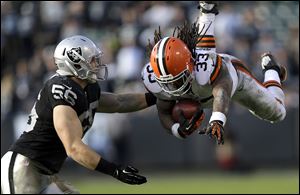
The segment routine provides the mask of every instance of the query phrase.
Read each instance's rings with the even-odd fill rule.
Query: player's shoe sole
[[[216,15],[218,15],[219,12],[217,7],[218,3],[215,1],[199,1],[198,9],[203,13],[212,13]]]

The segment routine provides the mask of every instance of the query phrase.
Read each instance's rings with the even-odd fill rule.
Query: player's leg
[[[233,98],[241,104],[245,106],[249,109],[251,113],[260,118],[272,122],[276,122],[281,121],[285,118],[286,112],[284,101],[285,96],[280,83],[286,79],[286,73],[285,68],[279,65],[271,54],[262,54],[262,65],[264,76],[264,81],[265,82],[261,83],[253,77],[249,71],[238,64],[238,62],[234,62],[234,65],[238,71],[240,81],[238,89]]]
[[[45,188],[41,193],[42,194],[80,194],[78,190],[73,186],[69,183],[61,179],[56,175],[52,176],[51,175],[51,179],[52,183]]]
[[[26,157],[20,154],[13,152],[9,151],[2,157],[1,162],[1,183],[2,193],[7,194],[5,193],[28,194],[36,194],[40,193],[42,189],[46,187],[48,182],[47,180],[47,176],[40,174],[33,165],[31,161]]]
[[[202,48],[208,51],[216,52],[216,48],[214,32],[215,18],[218,13],[217,3],[212,1],[199,1],[199,5],[198,7],[200,11],[198,20],[200,35],[201,35],[200,40],[201,41],[197,44],[197,48],[201,49]]]
[[[12,154],[12,152],[7,152],[1,159],[1,188],[2,194],[11,194],[11,188],[9,180],[9,169],[10,161]]]
[[[66,193],[79,194],[78,190],[66,182],[59,179],[55,176],[46,175],[39,173],[36,167],[30,159],[20,154],[14,152],[8,151],[1,159],[1,188],[3,194],[38,194],[42,193],[51,194],[62,194]]]
[[[284,99],[284,94],[281,88],[281,83],[285,81],[287,77],[287,71],[285,67],[277,63],[274,57],[271,53],[264,53],[262,56],[262,63],[261,65],[263,70],[264,78],[264,86],[266,86],[269,91],[277,98],[279,98],[282,102]]]

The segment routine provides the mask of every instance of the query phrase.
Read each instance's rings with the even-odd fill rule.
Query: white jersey
[[[231,62],[234,57],[226,54],[217,54],[212,52],[208,53],[200,49],[196,51],[196,60],[193,73],[193,78],[191,92],[179,97],[169,94],[162,90],[158,83],[156,82],[154,72],[151,67],[150,63],[146,64],[142,71],[142,76],[143,82],[146,88],[158,98],[165,100],[177,100],[187,98],[196,100],[200,102],[204,108],[211,108],[213,99],[212,92],[212,84],[217,77],[222,66],[226,65],[231,76],[232,81],[233,85],[232,89],[231,96],[233,95],[237,87],[238,80],[237,73]]]
[[[214,26],[215,14],[209,14],[201,13],[201,16],[198,21],[201,38],[197,43],[196,48],[195,64],[193,70],[192,77],[193,77],[191,90],[182,96],[173,96],[163,91],[159,84],[155,82],[155,76],[150,64],[146,64],[146,65],[142,72],[144,84],[147,89],[154,94],[157,98],[167,100],[178,100],[184,98],[198,100],[201,104],[203,108],[212,108],[213,104],[212,86],[219,74],[222,65],[227,67],[232,83],[231,99],[246,107],[250,112],[259,118],[272,122],[280,121],[284,119],[286,114],[284,103],[285,96],[283,91],[278,73],[274,70],[265,71],[264,77],[265,76],[263,84],[257,80],[242,62],[242,61],[233,56],[226,54],[220,54],[216,53],[216,43],[214,35]]]

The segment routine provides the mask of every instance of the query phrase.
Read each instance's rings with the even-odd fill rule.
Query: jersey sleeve
[[[144,66],[144,67],[141,74],[142,76],[143,83],[146,89],[150,92],[154,94],[160,93],[162,90],[158,83],[157,83],[155,79],[154,72],[151,67],[150,63],[149,63]]]
[[[56,106],[59,105],[66,105],[71,106],[74,110],[78,111],[76,109],[76,104],[80,104],[80,93],[78,89],[70,84],[59,80],[56,81],[48,83],[48,89],[47,93],[48,99],[52,109]]]

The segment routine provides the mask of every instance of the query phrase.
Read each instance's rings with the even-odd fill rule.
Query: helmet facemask
[[[193,79],[191,74],[189,70],[187,69],[186,69],[177,75],[175,77],[170,74],[165,76],[160,76],[160,78],[156,77],[156,80],[163,90],[164,91],[174,96],[180,96],[186,94],[190,89],[192,85],[191,84],[192,79]]]
[[[106,65],[101,63],[101,58],[103,54],[101,53],[99,53],[99,54],[93,57],[92,58],[89,64],[88,62],[88,65],[90,65],[85,67],[91,67],[89,71],[88,69],[86,73],[87,77],[88,78],[93,78],[95,80],[103,81],[107,79],[108,72],[107,67]]]

